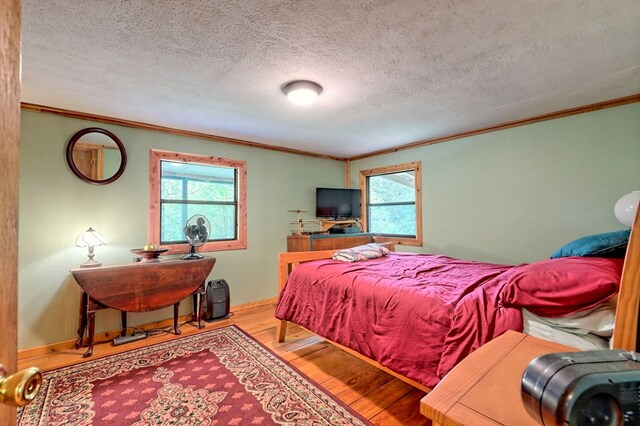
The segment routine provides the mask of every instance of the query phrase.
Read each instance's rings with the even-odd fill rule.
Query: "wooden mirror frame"
[[[73,173],[84,182],[97,185],[105,185],[113,182],[119,178],[123,173],[125,169],[127,161],[126,151],[121,141],[112,133],[104,129],[95,127],[83,129],[75,133],[68,142],[66,153],[67,162]],[[73,151],[76,144],[80,138],[89,133],[100,133],[107,136],[115,142],[119,150],[121,157],[120,166],[114,175],[106,179],[94,179],[83,174],[76,166],[73,160]]]

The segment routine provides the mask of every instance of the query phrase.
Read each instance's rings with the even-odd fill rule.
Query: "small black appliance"
[[[230,312],[230,289],[225,279],[216,279],[208,282],[206,290],[206,297],[205,318],[207,322],[228,317]]]
[[[586,426],[627,426],[640,424],[640,353],[617,350],[599,350],[595,351],[554,353],[543,355],[531,361],[525,371],[521,381],[522,399],[527,410],[541,425]]]

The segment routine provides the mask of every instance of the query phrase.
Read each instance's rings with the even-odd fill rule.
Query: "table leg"
[[[88,347],[87,351],[83,354],[83,358],[90,357],[93,353],[94,334],[95,330],[95,311],[91,310],[87,312],[88,320],[88,339],[87,343]]]
[[[205,327],[203,321],[203,314],[205,295],[205,291],[202,287],[197,294],[198,303],[196,306],[194,303],[194,307],[198,328],[201,329]]]
[[[197,311],[199,304],[199,300],[198,298],[199,294],[197,291],[192,294],[193,305],[194,313],[193,321],[197,321],[198,317],[198,313]]]
[[[174,305],[174,333],[177,335],[181,334],[181,332],[178,327],[178,315],[180,302],[179,302],[175,304]]]
[[[125,336],[127,332],[127,312],[125,311],[121,311],[121,323],[122,325],[121,336]]]
[[[78,335],[77,339],[75,343],[75,348],[77,349],[83,346],[84,342],[84,336],[87,325],[87,316],[88,298],[87,294],[83,290],[81,297],[79,312],[79,327],[77,331]]]

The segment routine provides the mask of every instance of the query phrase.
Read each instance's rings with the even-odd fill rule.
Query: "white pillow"
[[[532,336],[582,350],[592,350],[609,349],[609,345],[606,338],[597,336],[589,333],[585,334],[580,334],[566,331],[540,322],[536,319],[532,318],[533,314],[523,309],[523,323],[524,327],[523,332]]]
[[[554,328],[563,330],[571,333],[584,335],[589,334],[593,334],[603,337],[612,337],[615,319],[617,296],[615,296],[606,302],[593,308],[566,316],[554,318],[537,316],[523,309],[523,316],[526,313],[529,318],[542,324],[546,324]]]
[[[359,261],[381,257],[389,254],[390,250],[385,247],[375,243],[371,243],[351,248],[344,249],[336,252],[332,255],[332,259],[347,262],[352,262]]]

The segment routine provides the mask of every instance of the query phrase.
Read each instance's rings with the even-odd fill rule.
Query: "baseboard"
[[[275,298],[271,298],[258,301],[252,302],[247,303],[231,307],[230,310],[232,312],[238,312],[249,309],[262,306],[269,305],[269,304],[274,305],[278,303],[278,297],[273,297]]]
[[[25,349],[18,351],[18,360],[20,360],[35,356],[43,355],[48,353],[71,349],[75,348],[76,339]],[[232,306],[229,310],[234,313],[258,307],[277,303],[278,297]],[[142,325],[136,325],[136,328],[147,329],[154,329],[173,326],[173,318],[163,320]],[[101,333],[97,333],[94,338],[95,342],[110,340],[119,335],[121,331],[119,329]],[[179,317],[177,322],[181,323],[192,319],[192,315],[188,314]]]

